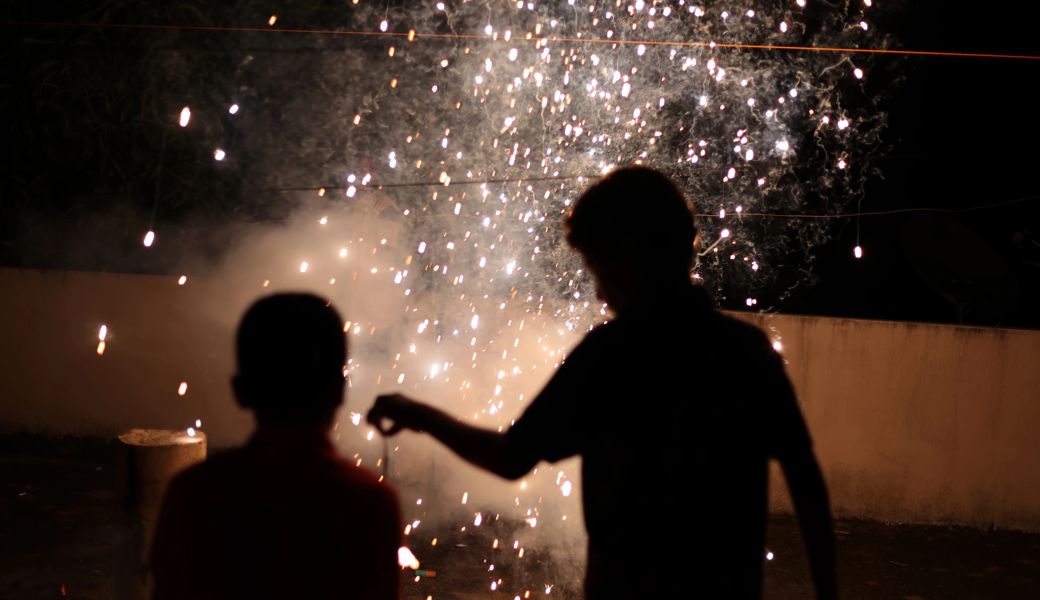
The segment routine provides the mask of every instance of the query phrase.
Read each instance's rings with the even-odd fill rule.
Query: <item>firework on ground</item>
[[[839,214],[860,196],[886,119],[864,88],[873,66],[867,54],[782,50],[746,46],[886,47],[892,42],[873,29],[869,1],[840,6],[799,2],[750,8],[747,3],[634,2],[558,3],[468,2],[389,8],[361,3],[352,6],[352,29],[385,35],[324,39],[307,66],[275,52],[299,41],[280,39],[267,55],[245,60],[228,111],[236,137],[209,150],[223,165],[248,152],[258,188],[312,187],[287,227],[246,241],[227,261],[227,270],[254,295],[282,289],[314,289],[342,307],[351,348],[351,413],[341,415],[335,436],[357,464],[382,470],[380,440],[359,416],[377,393],[397,391],[429,400],[480,426],[503,430],[518,416],[585,331],[608,316],[577,256],[563,244],[561,221],[586,184],[617,166],[637,162],[674,173],[702,213],[703,251],[693,272],[717,297],[741,294],[755,308],[771,307],[787,293],[776,285],[809,251],[829,237],[828,227],[810,220],[746,217],[747,213]],[[579,484],[575,467],[543,467],[518,483],[484,483],[442,452],[434,460],[432,443],[407,436],[393,443],[391,476],[401,485],[410,531],[439,503],[442,513],[468,511],[462,497],[556,535],[542,540],[581,540]],[[299,91],[275,111],[259,102],[261,90],[281,81],[296,69],[309,70],[321,84]],[[479,528],[486,509],[458,526]],[[439,462],[438,486],[421,491]],[[274,130],[292,138],[292,144],[271,143]]]

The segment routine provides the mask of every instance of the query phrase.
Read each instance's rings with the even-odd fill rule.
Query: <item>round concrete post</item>
[[[203,433],[192,430],[193,435],[184,430],[157,430],[133,429],[119,436],[120,441],[117,492],[119,511],[114,538],[114,599],[119,600],[144,600],[151,596],[151,585],[147,563],[155,529],[166,490],[172,478],[184,469],[206,458],[206,438]]]

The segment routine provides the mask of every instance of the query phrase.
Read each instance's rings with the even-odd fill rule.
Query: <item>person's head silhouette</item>
[[[614,170],[584,192],[575,204],[565,223],[567,242],[582,254],[583,261],[596,278],[598,295],[617,312],[622,312],[638,289],[689,281],[689,267],[697,243],[696,210],[670,178],[655,170],[640,166],[630,166]]]
[[[235,397],[240,406],[253,410],[258,422],[306,427],[330,427],[336,410],[343,402],[345,379],[343,373],[347,351],[342,320],[328,302],[312,294],[277,294],[259,300],[247,311],[240,324],[236,340],[237,372],[232,381]]]

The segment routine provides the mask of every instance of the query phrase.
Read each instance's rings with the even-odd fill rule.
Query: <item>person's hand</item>
[[[380,395],[367,415],[367,422],[378,430],[384,435],[389,436],[393,435],[404,429],[419,431],[423,429],[422,409],[424,405],[400,394]],[[388,428],[384,424],[385,419],[392,422]]]

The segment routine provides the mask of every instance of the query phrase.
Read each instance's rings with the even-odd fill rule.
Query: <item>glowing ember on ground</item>
[[[398,551],[398,563],[402,568],[407,567],[414,569],[418,569],[420,566],[419,562],[411,551],[407,547],[401,546]]]

